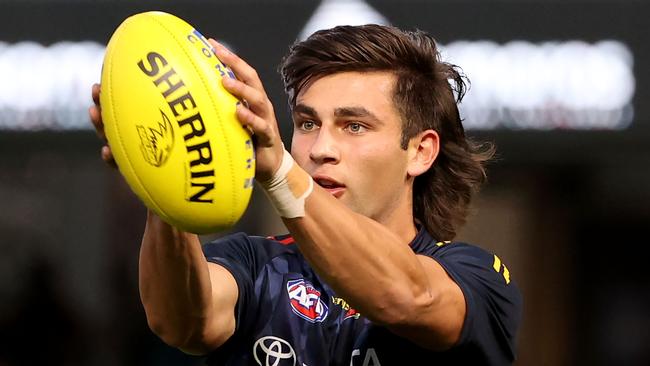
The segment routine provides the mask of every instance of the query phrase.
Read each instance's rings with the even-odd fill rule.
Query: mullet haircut
[[[466,138],[457,106],[466,92],[466,78],[457,66],[442,61],[434,39],[423,31],[403,31],[394,27],[377,25],[341,26],[316,32],[304,41],[295,43],[279,66],[291,108],[295,106],[296,98],[302,89],[321,77],[341,72],[354,71],[387,71],[396,74],[396,84],[393,91],[393,100],[402,120],[401,148],[407,149],[410,140],[421,132],[431,128],[438,133],[440,140],[440,151],[431,168],[423,174],[415,178],[413,190],[413,216],[438,240],[450,240],[455,237],[459,228],[465,223],[472,197],[486,180],[485,164],[494,154],[494,146],[486,143],[478,144]]]

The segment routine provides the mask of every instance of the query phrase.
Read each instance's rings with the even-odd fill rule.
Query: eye
[[[302,122],[300,127],[301,129],[306,131],[310,131],[316,128],[316,124],[312,121],[308,120]]]
[[[318,128],[318,124],[315,121],[306,119],[298,119],[295,121],[295,125],[298,130],[305,132],[309,132],[314,130]]]
[[[366,127],[361,124],[357,122],[350,122],[346,127],[346,129],[350,132],[354,134],[358,134],[366,131]]]

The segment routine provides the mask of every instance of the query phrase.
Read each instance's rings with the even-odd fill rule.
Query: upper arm
[[[235,314],[235,308],[238,297],[238,289],[236,281],[232,274],[225,268],[221,265],[211,262],[207,262],[211,286],[212,295],[211,298],[211,308],[208,313],[203,332],[197,336],[198,339],[191,340],[187,345],[181,348],[184,352],[192,354],[205,354],[217,348],[226,342],[234,333],[236,327]]]
[[[210,262],[208,262],[208,266],[212,285],[213,311],[215,315],[212,320],[212,324],[209,328],[214,330],[210,335],[214,345],[217,347],[224,343],[234,332],[235,328],[235,308],[238,297],[238,288],[235,279],[231,273],[221,265]]]
[[[263,239],[249,237],[242,233],[236,233],[202,245],[203,253],[207,260],[212,292],[212,308],[210,313],[214,315],[207,319],[202,338],[204,347],[203,352],[217,350],[227,352],[231,344],[238,342],[239,337],[245,337],[256,323],[253,315],[257,313],[258,302],[254,286],[255,279],[261,266],[268,260],[269,255]]]
[[[480,353],[493,364],[501,364],[513,362],[516,346],[516,334],[521,320],[522,308],[522,298],[518,288],[512,280],[509,272],[501,260],[495,255],[477,247],[461,243],[453,243],[442,247],[429,257],[417,256],[425,269],[431,286],[436,289],[428,313],[419,324],[411,339],[424,347],[432,348],[438,346],[468,346]],[[429,340],[434,333],[438,342],[427,342],[427,329]],[[439,299],[435,300],[435,293],[439,293]],[[439,316],[450,317],[446,321]]]
[[[425,296],[414,304],[410,317],[402,324],[390,327],[391,331],[425,348],[439,351],[447,349],[456,344],[460,337],[466,313],[466,302],[462,291],[458,285],[437,261],[427,256],[421,255],[416,255],[419,262],[427,279],[429,290]]]

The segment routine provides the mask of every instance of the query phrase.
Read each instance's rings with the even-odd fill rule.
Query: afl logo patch
[[[320,299],[321,292],[315,289],[312,284],[303,279],[287,280],[287,291],[293,312],[302,318],[312,323],[321,322],[325,319],[328,314],[328,306]]]

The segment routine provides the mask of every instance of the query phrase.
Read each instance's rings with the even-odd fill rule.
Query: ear
[[[410,177],[416,177],[428,171],[437,157],[440,149],[440,141],[439,136],[435,130],[428,129],[415,136],[409,141],[408,152],[409,161],[408,163],[407,172]]]

